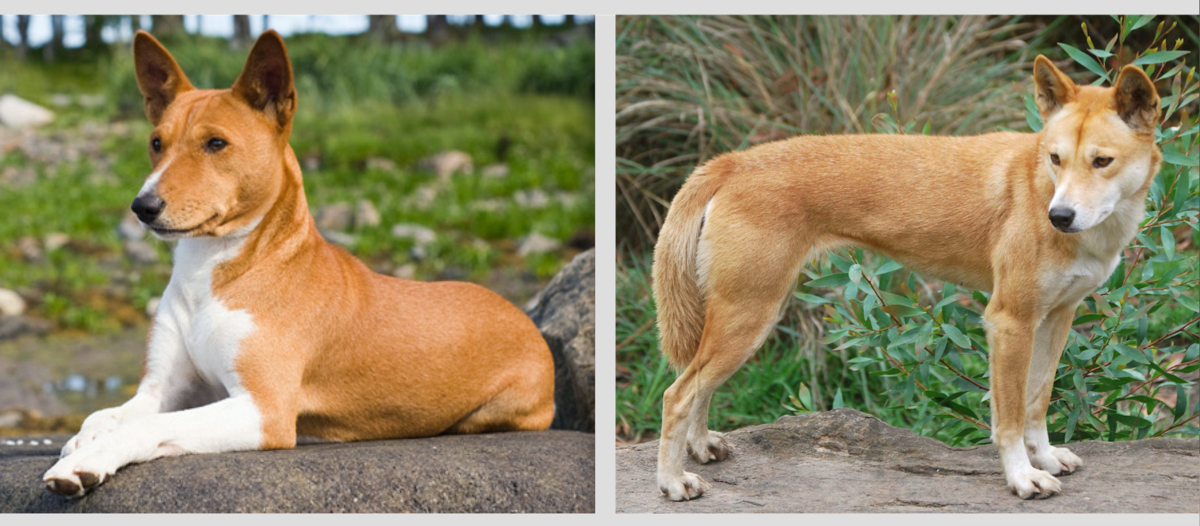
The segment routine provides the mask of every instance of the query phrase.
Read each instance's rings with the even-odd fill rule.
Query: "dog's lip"
[[[142,225],[157,235],[164,236],[182,236],[193,232],[199,229],[217,217],[219,214],[215,214],[207,220],[201,222],[195,226],[182,229],[165,228],[142,222]]]

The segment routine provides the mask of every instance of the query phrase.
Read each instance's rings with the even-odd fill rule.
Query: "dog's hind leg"
[[[794,239],[781,240],[778,232],[748,232],[743,226],[736,243],[719,243],[719,234],[702,241],[712,247],[705,275],[706,304],[704,328],[696,355],[664,395],[663,424],[659,455],[658,487],[672,500],[686,500],[700,495],[710,487],[700,476],[682,470],[687,449],[700,463],[723,459],[730,449],[723,436],[707,429],[708,409],[713,392],[729,378],[762,344],[778,319],[781,306],[794,284],[808,246]],[[771,250],[758,250],[753,247],[771,247]]]
[[[1026,402],[1024,432],[1024,441],[1032,465],[1053,475],[1072,472],[1082,464],[1082,460],[1066,448],[1050,446],[1045,418],[1060,357],[1067,341],[1077,304],[1072,303],[1054,310],[1042,321],[1035,333],[1034,347],[1026,390]]]

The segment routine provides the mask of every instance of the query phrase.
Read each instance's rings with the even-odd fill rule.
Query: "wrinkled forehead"
[[[222,90],[195,90],[182,93],[168,106],[157,128],[163,135],[177,135],[202,127],[215,127],[234,132],[241,130],[256,129],[260,124],[247,105],[234,97],[230,89]]]
[[[1079,97],[1074,101],[1066,105],[1046,122],[1045,133],[1047,145],[1075,150],[1081,148],[1088,150],[1115,148],[1135,143],[1140,143],[1132,129],[1119,117],[1116,111],[1111,89],[1086,87],[1080,90]]]

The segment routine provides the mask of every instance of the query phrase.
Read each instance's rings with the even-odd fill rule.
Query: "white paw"
[[[116,471],[115,467],[104,461],[103,455],[97,454],[89,454],[85,451],[73,454],[61,459],[43,475],[47,490],[57,494],[72,497],[80,497],[109,478]]]
[[[67,441],[62,449],[60,458],[64,458],[100,437],[116,429],[120,421],[121,415],[120,408],[110,408],[98,411],[90,415],[83,423],[79,433]]]
[[[684,472],[683,475],[675,477],[659,476],[659,488],[670,500],[675,501],[689,500],[699,497],[712,486],[695,473]]]
[[[698,439],[689,439],[688,446],[689,453],[699,463],[703,464],[713,461],[722,461],[726,459],[729,454],[733,449],[733,446],[727,442],[723,434],[715,431],[707,431],[707,434]]]
[[[1049,473],[1040,469],[1030,467],[1007,476],[1008,487],[1023,500],[1036,496],[1036,498],[1043,499],[1061,491],[1061,483]]]
[[[1052,475],[1065,474],[1069,474],[1082,465],[1082,460],[1076,455],[1066,448],[1052,446],[1036,453],[1030,457],[1032,465],[1045,471]]]

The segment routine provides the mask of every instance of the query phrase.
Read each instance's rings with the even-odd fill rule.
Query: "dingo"
[[[135,396],[124,405],[92,413],[62,451],[62,457],[43,477],[50,492],[79,497],[126,465],[169,455],[294,447],[298,434],[343,441],[548,428],[553,416],[554,367],[548,347],[532,321],[513,305],[482,287],[458,282],[420,283],[377,275],[346,252],[322,240],[308,209],[298,163],[288,141],[297,100],[291,67],[282,38],[270,30],[258,39],[239,78],[230,90],[196,90],[171,56],[151,35],[139,31],[134,40],[136,74],[149,120],[156,125],[148,141],[153,170],[131,206],[143,225],[162,239],[178,239],[172,275],[152,324],[143,376]]]
[[[1021,498],[1049,496],[1061,490],[1055,474],[1074,471],[1083,462],[1068,449],[1049,445],[1045,421],[1054,375],[1078,303],[1110,275],[1145,214],[1145,196],[1162,159],[1153,134],[1160,112],[1156,88],[1140,68],[1126,65],[1112,88],[1077,86],[1042,55],[1034,64],[1036,103],[1046,125],[1040,133],[994,133],[969,138],[877,135],[797,137],[719,156],[697,169],[675,196],[655,249],[653,274],[663,352],[682,373],[663,396],[663,422],[658,463],[658,487],[672,500],[692,499],[710,488],[700,476],[682,470],[686,450],[700,463],[724,459],[730,448],[721,434],[706,429],[710,397],[767,338],[804,264],[815,252],[850,245],[870,248],[929,275],[992,293],[984,318],[990,347],[993,437],[999,448],[1008,486]]]

